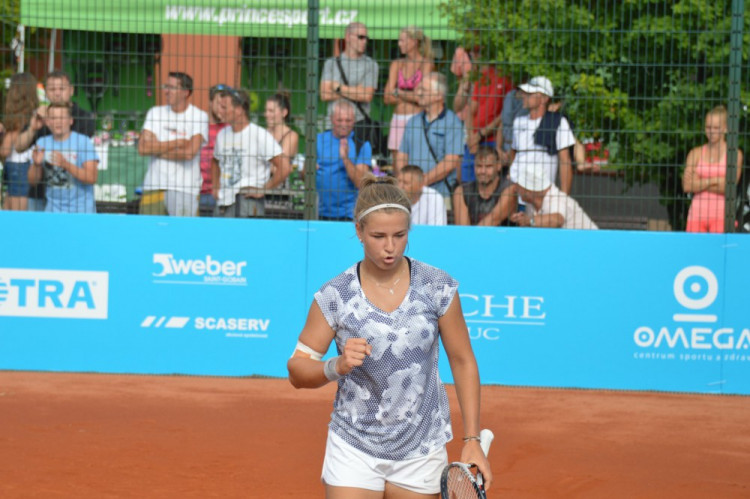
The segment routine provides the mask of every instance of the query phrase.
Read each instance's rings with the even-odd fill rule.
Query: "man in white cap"
[[[544,227],[574,229],[598,229],[596,225],[573,198],[556,187],[552,182],[547,169],[541,166],[522,169],[516,181],[515,189],[525,204],[525,211],[520,211],[511,215],[510,219],[519,226]]]
[[[543,76],[536,76],[518,87],[525,108],[529,110],[529,115],[519,116],[513,121],[513,138],[510,156],[511,165],[510,172],[510,179],[516,182],[521,172],[528,168],[540,166],[546,169],[553,183],[557,176],[559,164],[560,178],[560,190],[570,194],[573,172],[569,148],[576,143],[568,120],[558,113],[547,113],[547,107],[554,94],[554,89],[549,79]]]

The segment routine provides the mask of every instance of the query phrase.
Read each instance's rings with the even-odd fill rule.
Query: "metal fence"
[[[69,74],[75,89],[71,101],[95,115],[94,141],[100,161],[94,193],[98,212],[137,213],[149,186],[143,184],[152,156],[139,154],[138,142],[149,108],[167,104],[163,88],[171,71],[189,72],[195,84],[189,103],[210,112],[209,90],[219,84],[248,91],[249,120],[264,128],[285,130],[264,108],[279,93],[289,96],[290,114],[286,124],[300,139],[288,158],[292,173],[278,186],[264,192],[265,217],[318,219],[326,196],[338,203],[341,187],[322,179],[319,135],[329,127],[325,81],[326,61],[340,55],[346,60],[358,38],[346,35],[351,22],[362,23],[363,52],[377,64],[373,99],[360,102],[385,138],[397,127],[393,115],[419,113],[423,108],[410,87],[416,59],[431,59],[433,70],[446,78],[445,108],[469,114],[452,133],[461,134],[461,149],[450,188],[462,187],[463,198],[443,190],[448,223],[476,223],[475,205],[461,184],[473,176],[472,155],[463,146],[473,138],[499,150],[498,186],[511,167],[507,151],[515,147],[508,121],[500,120],[498,102],[510,90],[538,75],[547,77],[555,90],[550,103],[568,119],[577,143],[570,151],[573,177],[565,179],[561,162],[557,185],[570,184],[570,195],[600,228],[685,231],[691,206],[727,231],[750,231],[747,172],[741,159],[748,147],[747,74],[750,17],[742,0],[725,3],[702,0],[686,1],[464,0],[416,0],[409,2],[362,0],[302,0],[241,2],[236,0],[131,1],[12,0],[0,8],[2,100],[6,108],[12,74],[30,72],[43,84],[49,72],[60,69]],[[366,157],[367,169],[381,175],[398,175],[402,160],[386,144]],[[720,105],[726,108],[726,146],[707,137],[707,113]],[[346,86],[367,92],[367,85],[343,84],[334,68],[334,86],[329,90],[358,101]],[[5,167],[3,196],[6,210],[11,180]],[[390,69],[393,62],[404,70],[394,86]],[[413,49],[424,34],[430,52]],[[488,90],[488,82],[505,81],[505,89]],[[517,211],[516,193],[508,191],[513,212]],[[695,147],[692,164],[684,176],[689,154]],[[403,163],[419,163],[414,151]],[[430,173],[429,157],[422,168]],[[491,224],[510,222],[493,218]]]

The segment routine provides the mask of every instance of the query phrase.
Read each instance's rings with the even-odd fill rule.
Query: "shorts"
[[[7,192],[8,196],[23,197],[27,197],[29,193],[28,171],[30,166],[30,162],[24,162],[20,163],[12,162],[6,162],[4,165],[4,171],[3,175],[8,187]]]
[[[212,194],[207,194],[203,193],[200,194],[199,209],[199,216],[206,217],[210,217],[214,216],[214,212],[216,207],[216,200]]]
[[[404,489],[421,494],[434,494],[440,492],[440,482],[442,470],[448,463],[447,449],[443,447],[425,456],[412,459],[396,461],[376,458],[357,450],[329,429],[321,479],[323,483],[330,486],[349,487],[378,491],[384,491],[386,482]]]
[[[701,233],[723,233],[724,231],[725,222],[723,218],[719,219],[694,219],[688,218],[686,226],[686,232]]]
[[[198,213],[198,207],[199,201],[197,195],[180,191],[166,190],[147,190],[143,192],[140,203],[140,214],[153,215],[186,216],[196,216]]]
[[[394,151],[398,151],[401,143],[407,122],[415,115],[413,114],[393,114],[390,124],[388,140],[388,149]]]
[[[262,198],[247,198],[242,194],[237,194],[235,198],[235,203],[228,206],[216,206],[214,216],[228,218],[240,218],[263,217],[265,214],[265,200]]]

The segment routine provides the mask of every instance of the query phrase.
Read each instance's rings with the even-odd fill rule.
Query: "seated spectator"
[[[316,183],[319,201],[319,220],[348,221],[353,220],[354,208],[358,194],[359,186],[364,175],[369,172],[372,159],[372,150],[369,142],[360,142],[353,132],[355,121],[355,108],[349,101],[339,100],[333,103],[332,118],[332,129],[318,134],[317,141],[318,164],[317,166]]]
[[[453,197],[454,225],[466,225],[497,226],[504,222],[514,210],[516,205],[516,197],[511,187],[512,183],[502,172],[502,167],[496,150],[489,146],[481,146],[477,152],[474,165],[476,180],[464,183],[455,190]]]
[[[411,213],[411,223],[415,225],[447,225],[447,214],[443,196],[433,188],[423,185],[424,181],[424,174],[421,168],[415,165],[405,165],[398,174],[398,182],[401,189],[405,191],[408,196],[412,206]]]
[[[71,130],[73,122],[70,105],[53,103],[48,108],[45,121],[52,134],[39,138],[32,154],[32,165],[29,169],[28,180],[30,184],[35,185],[41,181],[46,184],[46,212],[96,213],[94,187],[97,179],[99,159],[90,138]]]
[[[520,171],[515,188],[525,203],[525,211],[512,214],[510,220],[520,226],[543,227],[573,229],[594,229],[598,228],[574,199],[559,189],[552,183],[548,169],[540,165],[532,168],[525,168]]]
[[[422,79],[417,88],[417,95],[422,112],[413,117],[408,121],[394,167],[395,172],[398,176],[400,169],[408,164],[413,164],[421,167],[425,173],[425,184],[440,192],[444,197],[448,197],[455,184],[456,173],[463,150],[462,124],[454,112],[445,107],[447,88],[445,76],[439,73],[433,72]]]
[[[221,118],[228,125],[218,133],[214,150],[213,175],[212,181],[217,200],[215,216],[235,218],[261,217],[265,215],[265,192],[282,184],[291,171],[291,166],[281,147],[271,134],[261,127],[250,122],[250,99],[246,91],[228,88],[222,98]],[[278,175],[271,176],[272,166]]]

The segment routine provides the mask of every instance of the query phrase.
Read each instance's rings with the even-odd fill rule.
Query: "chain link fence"
[[[750,231],[747,177],[742,152],[747,150],[749,16],[744,2],[672,1],[474,0],[417,0],[410,2],[362,0],[214,1],[188,0],[111,2],[107,6],[90,0],[10,0],[0,9],[2,95],[5,136],[32,124],[29,105],[8,106],[14,74],[28,72],[38,79],[40,100],[60,99],[43,86],[52,71],[64,71],[74,85],[70,100],[92,120],[92,144],[99,160],[95,183],[75,195],[93,196],[98,212],[139,213],[153,192],[175,190],[203,200],[196,214],[238,216],[248,202],[257,215],[272,218],[347,219],[361,174],[395,175],[414,198],[424,183],[421,211],[445,210],[445,223],[523,225],[531,220],[511,216],[525,205],[511,185],[514,163],[527,152],[523,133],[512,134],[514,120],[536,105],[507,95],[539,75],[549,80],[552,92],[543,91],[545,114],[564,116],[576,141],[566,153],[554,152],[554,181],[599,228],[683,231],[697,216],[701,230]],[[271,133],[281,149],[246,145],[233,152],[246,158],[233,161],[224,146],[212,172],[212,151],[189,150],[202,166],[202,176],[167,174],[160,184],[149,170],[158,154],[142,145],[149,109],[170,104],[172,72],[190,74],[193,92],[185,92],[187,103],[206,112],[208,140],[236,106],[249,123]],[[425,94],[434,88],[439,101],[443,83],[445,114],[456,115],[446,136],[426,135],[427,150],[407,120],[434,106]],[[4,142],[3,209],[20,208],[16,198],[28,197],[23,209],[39,208],[48,194],[18,192],[23,176]],[[353,138],[343,156],[329,105],[341,98],[353,104],[355,136],[369,140],[366,148]],[[43,160],[39,183],[49,182],[52,165]],[[258,174],[231,173],[231,168],[247,168],[248,157]],[[428,110],[422,118],[428,129],[435,115]],[[564,142],[559,123],[551,135]],[[19,120],[10,119],[9,112],[28,113]],[[287,164],[270,161],[280,151]],[[406,147],[392,137],[402,130]],[[440,214],[426,213],[425,220],[441,220]],[[718,132],[707,129],[717,115]],[[186,162],[182,155],[161,159]],[[424,201],[439,195],[440,204]]]

